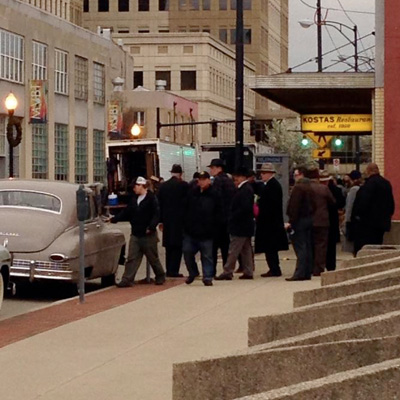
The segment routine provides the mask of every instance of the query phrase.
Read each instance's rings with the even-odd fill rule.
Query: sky
[[[298,20],[314,20],[316,0],[289,0],[289,67],[293,67],[317,56],[317,27],[314,25],[307,29],[301,27]],[[353,27],[356,23],[359,33],[359,37],[367,35],[375,30],[375,15],[366,13],[374,13],[375,9],[375,0],[321,0],[321,7],[330,9],[326,17],[326,21],[335,21]],[[338,47],[350,42],[333,28],[323,26],[322,31],[323,42],[322,51],[323,54]],[[323,57],[323,67],[327,67],[337,61],[340,53],[341,56],[349,57],[354,54],[354,46],[349,45],[344,48],[327,55]],[[368,48],[374,45],[374,37],[370,36],[359,43],[359,55],[362,57],[359,63],[366,62],[374,55],[374,49],[368,50]],[[350,68],[354,65],[354,59],[350,57],[347,61],[348,65],[343,62],[341,62],[331,68],[326,71],[343,71]],[[294,72],[307,71],[317,71],[317,62],[311,62],[303,66],[293,69]],[[343,32],[351,38],[353,37],[353,32],[347,28],[343,28]],[[347,12],[348,16],[343,12],[341,4],[345,10],[354,11],[360,11],[365,13]],[[367,70],[368,64],[360,65],[360,69]],[[325,17],[327,10],[323,9],[322,15]]]

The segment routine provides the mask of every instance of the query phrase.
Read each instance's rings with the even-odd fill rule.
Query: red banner
[[[30,100],[29,123],[47,123],[47,96],[48,90],[47,85],[47,81],[43,80],[30,80]]]

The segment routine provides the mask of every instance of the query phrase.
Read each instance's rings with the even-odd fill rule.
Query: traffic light
[[[211,123],[212,134],[212,138],[216,138],[217,137],[218,129],[218,123],[215,121]]]
[[[257,124],[255,120],[251,120],[250,123],[250,136],[256,136],[257,130]]]
[[[310,139],[308,139],[306,135],[304,135],[301,141],[301,146],[304,148],[308,147],[310,144]]]
[[[343,147],[343,143],[344,144],[342,139],[338,137],[336,138],[335,138],[333,143],[336,148],[339,148]]]

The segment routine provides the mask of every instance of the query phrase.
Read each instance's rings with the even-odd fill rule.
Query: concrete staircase
[[[248,328],[248,348],[240,352],[209,360],[203,360],[173,365],[173,399],[178,400],[273,399],[342,399],[400,399],[400,252],[392,248],[379,251],[375,248],[371,252],[363,251],[366,256],[344,262],[337,271],[324,273],[322,277],[322,285],[319,289],[294,293],[294,312],[250,318]]]

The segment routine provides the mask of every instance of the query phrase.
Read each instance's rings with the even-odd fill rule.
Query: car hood
[[[0,244],[3,244],[4,240],[8,239],[8,245],[7,247],[10,252],[16,252],[20,253],[41,251],[48,247],[61,233],[65,231],[67,225],[62,219],[61,215],[50,213],[43,211],[35,211],[16,209],[4,209],[0,211]]]

